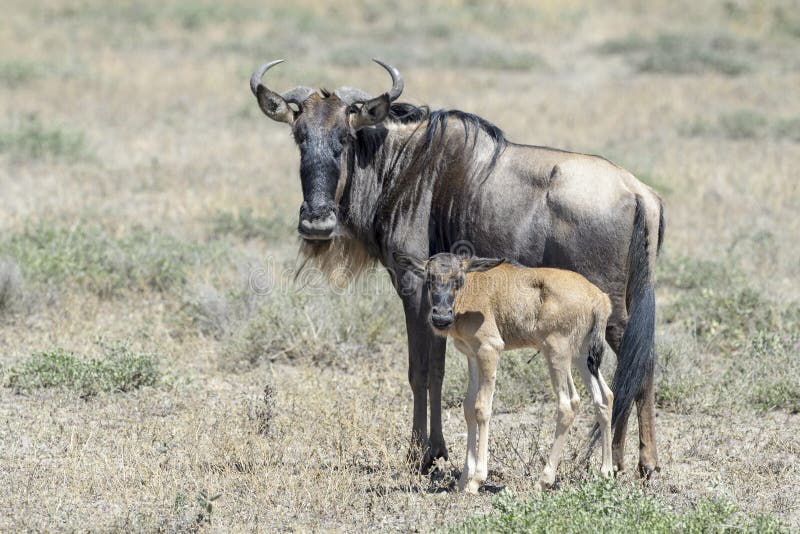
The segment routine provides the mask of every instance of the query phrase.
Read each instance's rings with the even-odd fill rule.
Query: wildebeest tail
[[[612,417],[612,425],[615,429],[620,420],[630,411],[633,401],[639,398],[645,385],[652,382],[655,365],[654,336],[655,322],[655,300],[649,258],[649,236],[643,203],[641,198],[637,196],[632,238],[629,246],[628,263],[627,306],[629,318],[620,346],[616,371],[611,387],[614,394]]]
[[[591,374],[596,378],[599,376],[599,369],[601,365],[605,347],[604,343],[605,327],[608,317],[607,312],[603,317],[604,310],[596,308],[594,312],[593,323],[589,336],[588,352],[587,357],[587,366]]]

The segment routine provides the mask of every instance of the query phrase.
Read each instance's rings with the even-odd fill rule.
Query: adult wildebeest
[[[403,90],[403,80],[396,68],[377,61],[392,75],[392,89],[376,98],[349,86],[332,92],[300,86],[279,95],[262,84],[263,74],[282,60],[265,63],[254,72],[249,83],[262,111],[274,120],[289,124],[300,151],[300,173],[303,196],[298,225],[303,254],[322,268],[354,271],[375,259],[388,268],[404,305],[409,347],[409,375],[414,401],[412,441],[426,451],[422,464],[426,468],[435,457],[448,457],[441,424],[441,389],[444,371],[445,340],[433,334],[429,326],[424,284],[398,267],[390,255],[396,251],[423,257],[451,250],[460,243],[469,243],[473,253],[484,257],[505,257],[528,266],[546,266],[578,271],[610,296],[613,309],[605,336],[619,359],[613,383],[614,464],[622,470],[627,419],[634,399],[637,404],[640,437],[639,472],[646,477],[657,467],[653,394],[655,305],[652,276],[665,225],[659,196],[628,172],[600,157],[508,142],[500,129],[482,118],[460,111],[432,110],[395,102]],[[427,399],[430,403],[430,434],[427,421]]]

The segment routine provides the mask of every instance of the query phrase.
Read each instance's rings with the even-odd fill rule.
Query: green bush
[[[719,130],[726,138],[733,139],[751,139],[762,136],[768,124],[768,120],[763,116],[756,112],[751,110],[740,110],[735,112],[724,114],[719,117]]]
[[[607,54],[621,54],[627,56],[636,69],[642,72],[676,74],[698,74],[706,72],[714,72],[730,76],[735,76],[752,71],[752,63],[748,60],[754,45],[737,41],[727,36],[710,36],[695,34],[663,34],[650,41],[633,34],[621,39],[607,41],[598,48],[599,52]]]
[[[784,119],[779,121],[774,127],[774,133],[777,138],[785,138],[796,142],[800,142],[800,118],[793,118],[791,119]]]
[[[463,523],[450,528],[449,532],[538,533],[566,532],[573,533],[618,533],[733,532],[773,533],[788,531],[775,518],[765,515],[750,516],[738,513],[735,504],[714,500],[700,500],[694,508],[687,510],[677,510],[636,487],[625,487],[607,479],[595,479],[580,485],[546,493],[540,497],[522,501],[506,490],[493,499],[494,513],[484,516],[473,516]]]
[[[795,413],[800,412],[800,369],[796,362],[797,349],[800,348],[800,335],[796,332],[787,334],[773,331],[761,331],[742,344],[738,351],[739,372],[752,378],[748,383],[748,388],[752,382],[750,397],[756,406],[764,410],[782,409]]]
[[[317,365],[346,368],[369,357],[386,346],[394,346],[400,340],[404,340],[402,309],[386,274],[379,269],[342,292],[333,291],[321,278],[307,285],[284,278],[278,272],[270,290],[261,295],[254,295],[252,287],[240,292],[230,293],[219,303],[213,300],[197,301],[191,308],[190,315],[201,323],[221,326],[214,334],[226,340],[221,363],[226,367],[252,366],[262,361],[300,361]]]
[[[662,319],[667,323],[681,323],[687,326],[693,335],[714,351],[730,351],[750,336],[760,331],[780,328],[786,321],[787,309],[769,300],[759,291],[748,285],[746,277],[736,269],[721,263],[693,259],[685,257],[673,258],[663,257],[659,266],[659,283],[679,290],[670,304],[661,309]]]
[[[233,235],[245,240],[254,239],[261,239],[268,241],[286,237],[294,232],[294,225],[283,217],[267,217],[254,215],[253,209],[245,208],[236,213],[221,211],[216,212],[211,219],[211,232],[213,236],[218,237],[224,235]]]
[[[38,78],[42,75],[43,69],[39,64],[28,61],[16,60],[5,60],[0,62],[0,84],[8,87],[15,88],[23,85]]]
[[[5,385],[19,391],[29,391],[40,388],[63,387],[76,391],[83,397],[91,396],[101,392],[123,392],[157,384],[159,376],[155,354],[137,353],[126,343],[109,343],[99,342],[104,353],[102,359],[83,358],[73,353],[59,348],[49,351],[36,353],[18,367],[11,368],[6,372]]]
[[[181,241],[167,234],[139,229],[119,237],[113,236],[96,227],[80,224],[72,228],[64,228],[46,223],[39,223],[17,234],[13,234],[0,241],[0,254],[14,259],[25,278],[39,283],[59,286],[66,283],[73,283],[86,288],[102,296],[111,296],[124,289],[137,289],[150,288],[161,291],[182,285],[186,279],[187,268],[200,260],[210,247]]]
[[[0,129],[0,153],[8,153],[14,158],[21,160],[38,160],[50,158],[58,158],[72,160],[78,159],[87,155],[87,149],[83,133],[77,131],[45,126],[37,117],[33,116],[19,122],[13,123],[5,129]]]

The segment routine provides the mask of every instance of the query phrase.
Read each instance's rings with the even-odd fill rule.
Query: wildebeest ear
[[[349,118],[349,122],[352,129],[357,131],[362,128],[380,123],[389,115],[391,101],[388,94],[384,94],[365,102],[352,113]]]
[[[481,258],[473,257],[465,260],[465,268],[466,272],[482,272],[493,268],[505,262],[504,258],[499,259]]]
[[[420,276],[424,274],[426,268],[427,262],[412,255],[409,255],[398,252],[394,252],[393,255],[395,261],[399,267]]]
[[[280,95],[268,89],[262,85],[257,86],[257,100],[262,111],[270,118],[276,121],[283,122],[291,125],[294,120],[294,112]]]

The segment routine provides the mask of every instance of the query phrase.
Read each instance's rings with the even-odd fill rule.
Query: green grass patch
[[[670,257],[665,255],[659,262],[659,284],[679,290],[670,304],[662,308],[662,320],[667,323],[680,323],[686,326],[689,332],[712,351],[729,352],[751,336],[759,332],[779,329],[791,323],[790,310],[784,306],[767,299],[763,293],[750,285],[746,276],[737,269],[724,263],[698,260],[686,257]]]
[[[679,413],[734,406],[747,409],[800,411],[800,371],[795,356],[800,345],[800,305],[772,300],[751,285],[751,280],[738,269],[732,256],[718,262],[697,260],[685,257],[671,257],[665,254],[659,261],[659,285],[670,289],[668,299],[660,308],[659,382],[655,399],[660,407]]]
[[[772,121],[757,111],[745,109],[721,114],[715,121],[700,117],[687,124],[680,125],[678,129],[680,134],[689,137],[706,137],[713,136],[736,140],[747,140],[771,137],[775,139],[786,139],[796,142],[800,142],[800,118],[788,118]]]
[[[380,267],[370,271],[342,291],[333,290],[321,276],[313,281],[303,277],[295,283],[288,266],[271,266],[263,281],[252,278],[246,288],[225,294],[206,288],[189,299],[185,308],[192,321],[210,334],[224,341],[220,364],[224,367],[234,369],[247,368],[265,361],[301,362],[326,367],[345,369],[371,358],[386,347],[397,351],[399,342],[405,343],[402,308],[385,272]]]
[[[18,60],[2,60],[0,63],[0,85],[11,88],[19,87],[39,78],[43,75],[43,69],[41,65],[30,61]]]
[[[773,12],[773,24],[776,31],[783,34],[796,38],[800,38],[800,17],[796,9],[790,9],[788,10],[780,7],[776,7]]]
[[[226,235],[232,235],[245,240],[258,239],[269,241],[290,236],[294,231],[294,226],[284,217],[268,217],[255,215],[252,209],[246,207],[237,213],[219,210],[211,217],[211,234],[215,237]]]
[[[738,351],[737,366],[733,367],[733,372],[751,375],[753,384],[749,396],[757,407],[763,410],[781,409],[794,413],[800,412],[800,368],[796,363],[796,355],[800,345],[800,334],[796,333],[787,334],[773,331],[761,331],[743,343]]]
[[[20,300],[22,293],[22,276],[16,263],[0,257],[0,314],[12,310]]]
[[[102,358],[84,358],[60,348],[49,351],[37,353],[17,367],[10,368],[5,374],[5,385],[21,392],[44,388],[63,387],[76,391],[83,397],[95,395],[101,392],[124,392],[155,385],[159,378],[156,355],[136,352],[126,343],[121,342],[113,343],[99,342],[103,353]]]
[[[14,122],[0,130],[0,153],[6,153],[15,159],[22,160],[61,159],[74,160],[89,156],[83,132],[45,125],[35,116],[19,121]]]
[[[718,127],[723,136],[730,139],[753,139],[763,135],[769,122],[768,119],[759,113],[752,110],[739,110],[734,112],[721,115],[718,120]]]
[[[797,118],[783,119],[778,121],[773,127],[774,135],[778,138],[788,139],[795,142],[800,142],[800,117],[795,117]]]
[[[0,240],[0,255],[12,258],[17,264],[25,279],[51,286],[74,284],[104,296],[111,296],[127,289],[152,289],[164,291],[185,283],[189,268],[209,257],[213,252],[213,246],[182,241],[170,235],[142,229],[135,229],[121,236],[114,236],[97,227],[83,224],[68,228],[38,222],[17,234],[11,234]]]
[[[610,40],[598,47],[599,52],[605,54],[617,54],[626,56],[634,67],[641,72],[686,75],[713,72],[729,76],[736,76],[753,71],[752,55],[755,50],[755,45],[748,42],[742,42],[726,36],[709,36],[701,34],[662,34],[653,39],[645,39],[636,35],[630,35],[621,39]]]
[[[617,533],[732,532],[775,533],[788,531],[777,519],[768,515],[748,515],[739,512],[735,504],[717,500],[701,500],[691,509],[677,510],[637,487],[625,487],[610,480],[596,479],[577,486],[546,493],[539,497],[523,501],[510,492],[503,492],[493,499],[493,513],[483,516],[473,516],[463,523],[447,530],[454,533],[490,532],[497,533],[547,533],[558,532],[581,533]]]

